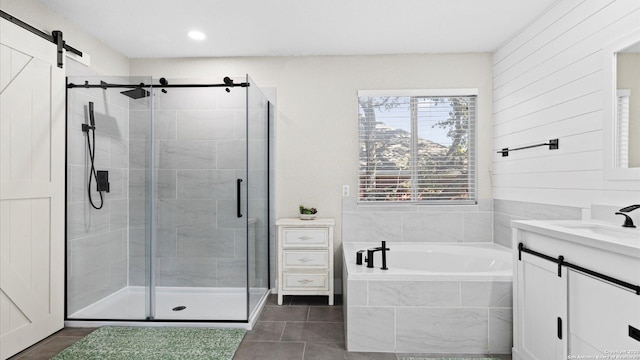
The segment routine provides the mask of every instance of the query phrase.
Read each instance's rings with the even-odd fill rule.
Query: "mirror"
[[[640,28],[604,47],[604,92],[605,96],[603,118],[603,135],[604,175],[607,180],[640,180]]]
[[[640,167],[640,41],[639,41],[615,53],[616,59],[616,133],[615,139],[616,143],[616,167],[625,168],[636,168]]]

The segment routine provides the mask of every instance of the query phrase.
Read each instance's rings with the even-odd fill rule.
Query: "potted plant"
[[[299,218],[302,220],[311,220],[315,219],[317,213],[317,209],[313,208],[308,208],[300,204],[299,209]]]

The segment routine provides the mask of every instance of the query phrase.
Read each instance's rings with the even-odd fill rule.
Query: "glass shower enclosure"
[[[155,80],[147,77],[67,78],[67,167],[66,320],[121,321],[174,321],[247,322],[256,315],[269,290],[269,204],[268,129],[270,104],[249,76],[221,81],[166,79]]]

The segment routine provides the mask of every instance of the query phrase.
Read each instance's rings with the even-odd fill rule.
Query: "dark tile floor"
[[[8,359],[11,360],[47,360],[68,347],[72,345],[87,335],[95,330],[95,328],[65,328],[23,351]]]
[[[339,360],[398,360],[405,356],[438,357],[433,354],[406,354],[347,352],[344,348],[344,330],[343,311],[341,299],[337,297],[334,306],[327,306],[327,297],[313,296],[285,296],[283,306],[277,306],[275,295],[271,295],[252,331],[247,332],[234,356],[234,360]],[[66,328],[9,359],[12,360],[43,360],[48,359],[76,342],[94,330],[93,328]],[[511,356],[498,356],[494,357],[506,360],[511,360]]]

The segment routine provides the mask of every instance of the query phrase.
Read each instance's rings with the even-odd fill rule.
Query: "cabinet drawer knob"
[[[305,241],[313,239],[314,238],[306,235],[304,235],[297,238],[300,240]]]
[[[313,282],[313,280],[306,279],[305,279],[298,280],[299,283],[304,284],[308,284]]]
[[[299,258],[298,261],[304,263],[306,263],[312,261],[314,260],[306,257],[304,258]]]

